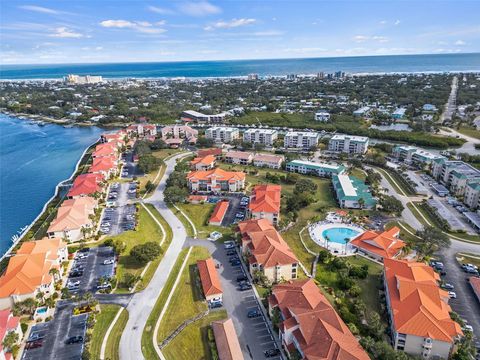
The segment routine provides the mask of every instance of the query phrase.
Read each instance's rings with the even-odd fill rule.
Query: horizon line
[[[80,63],[76,62],[68,63],[28,63],[6,64],[0,63],[0,67],[9,66],[35,66],[64,65],[91,65],[124,64],[142,64],[165,63],[176,63],[199,62],[228,62],[251,61],[267,61],[290,60],[326,59],[345,58],[357,58],[380,57],[393,57],[416,56],[450,56],[473,55],[480,55],[480,51],[475,52],[455,53],[429,53],[407,54],[392,54],[382,55],[378,54],[368,55],[357,55],[353,56],[349,55],[343,56],[315,56],[309,57],[261,58],[237,59],[212,59],[192,60],[146,61],[123,61],[101,62],[88,62]]]

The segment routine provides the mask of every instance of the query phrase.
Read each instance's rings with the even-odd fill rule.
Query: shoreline
[[[45,212],[49,205],[57,196],[59,192],[60,186],[66,182],[71,181],[77,172],[81,164],[89,149],[93,146],[98,143],[99,139],[98,138],[95,142],[85,148],[85,149],[79,158],[72,173],[69,178],[61,181],[55,186],[54,194],[47,200],[42,209],[32,222],[26,227],[18,237],[16,241],[2,254],[0,258],[0,262],[4,261],[5,259],[9,257],[13,249],[19,244],[23,241],[25,236],[35,224],[42,216]]]
[[[124,81],[128,79],[138,80],[155,81],[161,80],[168,81],[174,81],[180,79],[188,81],[217,80],[226,80],[231,79],[244,80],[248,79],[248,75],[213,76],[190,76],[186,75],[168,76],[130,76],[126,75],[122,76],[114,76],[110,77],[101,74],[93,73],[88,75],[103,76],[103,82],[113,81],[112,82]],[[368,72],[351,72],[345,71],[346,76],[356,77],[371,76],[383,76],[406,75],[424,75],[447,74],[480,74],[480,69],[465,69],[463,70],[437,70],[415,71],[390,71]],[[10,78],[0,79],[0,82],[63,82],[63,77],[56,77],[52,78]],[[287,77],[288,74],[268,74],[262,75],[258,74],[259,79],[266,78],[276,78],[278,79]],[[316,73],[295,73],[296,76],[308,78],[309,77],[316,77]],[[331,73],[333,71],[323,71],[319,70],[319,72]],[[78,75],[84,75],[83,73]]]

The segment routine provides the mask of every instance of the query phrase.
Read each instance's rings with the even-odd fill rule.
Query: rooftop
[[[271,213],[280,213],[281,185],[256,185],[252,192],[252,197],[251,201],[249,205],[249,210],[254,213],[260,212]]]
[[[367,251],[371,253],[375,253],[383,258],[393,258],[406,244],[402,240],[398,239],[399,231],[400,231],[398,227],[393,227],[385,232],[378,232],[370,230],[364,232],[350,241],[350,244]]]
[[[227,200],[222,200],[217,203],[211,216],[209,220],[210,223],[214,222],[217,223],[221,223],[227,211],[229,205],[229,201]]]
[[[308,161],[300,160],[294,160],[290,162],[286,165],[293,165],[309,167],[313,168],[317,168],[333,170],[338,171],[339,173],[344,171],[345,167],[342,165],[335,164],[321,163],[317,163]]]
[[[212,170],[200,171],[192,171],[187,175],[187,179],[191,181],[206,181],[214,179],[217,181],[241,181],[245,180],[245,172],[233,172],[222,170],[224,169],[216,168]]]
[[[216,346],[217,346],[218,356],[220,360],[242,360],[244,359],[243,355],[234,326],[233,321],[230,319],[223,320],[213,321],[211,325],[214,333]]]
[[[209,296],[218,294],[222,294],[222,287],[220,281],[214,262],[212,258],[209,258],[205,260],[201,260],[197,261],[197,265],[202,286],[203,291],[205,296]]]
[[[354,142],[366,142],[370,139],[367,137],[357,136],[341,134],[337,134],[332,137],[331,140],[336,140],[343,141],[347,139]]]

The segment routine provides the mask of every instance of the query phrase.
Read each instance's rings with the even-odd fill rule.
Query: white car
[[[466,324],[465,326],[464,324],[463,330],[468,332],[472,332],[473,334],[473,327],[470,325]]]
[[[103,264],[106,265],[112,264],[116,261],[113,259],[106,259],[108,260],[104,260]]]
[[[451,299],[456,299],[457,297],[456,293],[452,291],[449,291],[448,294]]]
[[[79,280],[73,281],[75,280],[70,280],[69,282],[68,280],[67,286],[70,287],[74,287],[79,285],[80,283],[80,281]]]

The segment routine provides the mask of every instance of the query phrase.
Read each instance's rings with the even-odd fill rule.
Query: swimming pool
[[[354,229],[345,227],[334,227],[326,229],[322,232],[322,237],[328,241],[328,242],[332,242],[340,244],[346,244],[350,240],[359,234],[361,232]]]
[[[41,314],[42,315],[46,313],[48,309],[46,308],[48,307],[40,307],[42,308],[37,308],[37,314]]]

